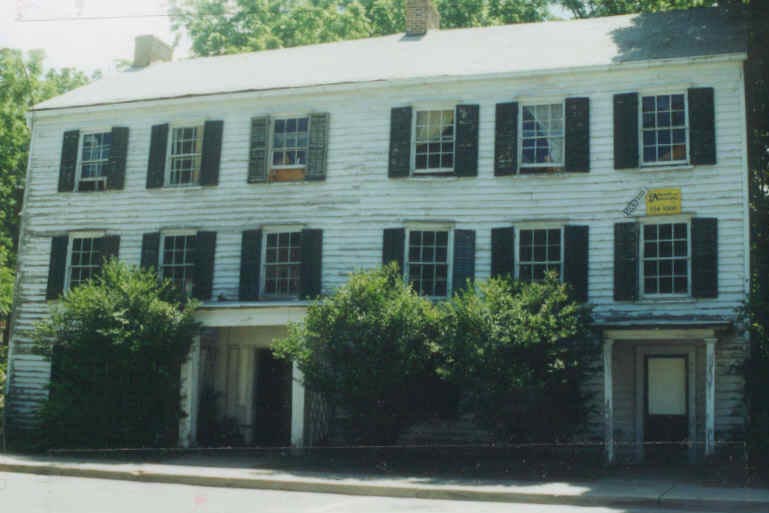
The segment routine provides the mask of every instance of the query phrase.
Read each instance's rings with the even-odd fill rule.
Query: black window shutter
[[[456,140],[455,151],[454,168],[456,176],[469,177],[473,177],[478,175],[478,155],[479,133],[479,105],[458,105],[456,108]]]
[[[300,295],[301,299],[314,299],[321,295],[322,279],[322,248],[323,234],[322,230],[312,229],[304,229],[302,232],[302,239],[301,290]]]
[[[48,280],[46,294],[46,299],[57,299],[62,293],[64,289],[67,255],[69,238],[68,234],[52,237]]]
[[[638,93],[614,94],[614,165],[615,169],[637,168],[639,163],[638,105]]]
[[[638,275],[638,262],[639,228],[637,224],[632,222],[614,224],[614,299],[618,301],[631,301],[637,299],[639,290]]]
[[[111,131],[111,141],[109,165],[109,169],[107,175],[107,188],[111,190],[122,190],[124,187],[127,157],[129,130],[127,127],[113,127]]]
[[[693,218],[691,223],[692,241],[692,296],[698,298],[713,298],[718,297],[718,224],[716,218]]]
[[[310,115],[310,125],[309,142],[306,180],[324,180],[326,176],[328,145],[330,113],[318,113]]]
[[[453,282],[453,291],[464,290],[468,285],[468,281],[474,281],[475,275],[475,230],[454,230],[454,243]]]
[[[167,148],[169,124],[161,124],[159,125],[154,125],[151,130],[151,140],[146,184],[146,188],[158,188],[162,187],[164,183],[166,155]]]
[[[588,298],[588,272],[589,250],[589,226],[577,226],[567,225],[564,229],[564,280],[571,285],[574,293],[574,297],[579,301],[586,302]]]
[[[268,170],[269,142],[270,126],[271,122],[268,116],[251,118],[248,177],[247,179],[248,183],[255,183],[267,181]]]
[[[388,176],[391,178],[410,177],[411,165],[411,139],[412,117],[412,107],[401,107],[391,109],[391,123]]]
[[[565,172],[589,172],[590,166],[589,98],[582,97],[578,98],[566,98],[565,103]]]
[[[384,230],[383,235],[383,245],[382,264],[386,265],[394,261],[399,267],[402,274],[404,270],[405,236],[405,228],[389,228]]]
[[[244,231],[242,235],[241,258],[239,299],[243,301],[251,301],[259,299],[261,260],[262,230],[255,229]]]
[[[200,231],[196,233],[195,246],[195,265],[192,296],[197,299],[202,300],[208,300],[212,297],[216,243],[216,232],[208,231]]]
[[[223,129],[223,121],[206,121],[204,125],[201,161],[200,184],[204,186],[213,186],[218,185],[222,145]]]
[[[491,232],[491,277],[514,277],[515,251],[515,231],[514,227],[502,227],[500,228],[493,228]]]
[[[120,237],[119,235],[108,235],[97,239],[97,246],[103,262],[108,261],[111,257],[116,259],[119,257]]]
[[[496,105],[495,134],[494,171],[495,176],[501,176],[512,175],[516,173],[518,165],[517,160],[518,156],[517,141],[518,137],[517,133],[518,129],[518,102],[512,102],[510,103],[500,103]]]
[[[79,130],[72,130],[64,132],[63,136],[58,187],[58,192],[70,192],[74,190],[79,143]]]
[[[160,233],[156,232],[143,234],[141,253],[141,268],[158,270],[159,265]]]
[[[714,88],[689,88],[688,92],[690,135],[690,159],[692,164],[699,165],[716,165],[716,146],[714,100]]]

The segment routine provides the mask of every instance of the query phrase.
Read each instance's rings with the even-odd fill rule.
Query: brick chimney
[[[436,30],[440,28],[440,15],[432,0],[406,0],[406,36],[423,36],[430,30]]]
[[[167,44],[153,35],[142,35],[135,38],[135,46],[133,66],[138,68],[145,67],[155,62],[162,61],[172,61],[173,49]]]

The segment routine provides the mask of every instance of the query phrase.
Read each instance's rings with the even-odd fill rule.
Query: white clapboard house
[[[744,427],[742,380],[735,368],[747,351],[736,311],[749,290],[748,185],[743,29],[728,13],[710,9],[441,31],[430,0],[409,0],[406,34],[244,54],[168,62],[168,49],[148,36],[138,42],[135,67],[34,106],[29,116],[32,136],[21,229],[18,278],[12,327],[7,413],[9,427],[31,428],[39,402],[46,397],[51,364],[33,351],[30,330],[57,299],[98,270],[102,257],[114,255],[124,262],[156,268],[203,302],[197,317],[206,327],[184,369],[182,445],[195,445],[199,399],[205,386],[219,393],[221,412],[238,424],[247,444],[304,446],[315,442],[322,412],[305,394],[299,372],[272,358],[269,348],[290,322],[302,320],[309,298],[334,291],[352,271],[396,260],[413,286],[428,297],[444,298],[471,279],[508,274],[527,281],[555,269],[591,305],[604,352],[593,382],[598,406],[589,436],[604,442],[608,459],[644,458],[644,441],[692,441],[691,458],[713,453],[722,442],[741,438]]]

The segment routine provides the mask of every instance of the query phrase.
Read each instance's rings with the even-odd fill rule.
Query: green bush
[[[342,409],[350,415],[354,441],[368,443],[394,443],[401,431],[415,416],[426,415],[432,401],[423,393],[435,379],[437,348],[435,337],[437,329],[435,308],[430,301],[418,295],[404,282],[395,264],[375,271],[355,273],[335,294],[312,304],[303,323],[290,326],[288,336],[275,344],[274,351],[277,356],[297,362],[309,387],[321,393],[331,405]]]
[[[480,424],[494,432],[500,441],[514,442],[535,441],[551,442],[566,439],[581,427],[587,413],[587,401],[582,386],[590,363],[596,356],[597,345],[589,341],[589,309],[572,300],[567,287],[552,274],[543,282],[530,284],[499,279],[492,279],[455,296],[440,306],[441,320],[440,344],[444,359],[443,371],[446,377],[460,386],[463,396],[463,410],[473,413]]]
[[[754,293],[752,299],[747,302],[742,312],[743,319],[750,332],[750,351],[744,367],[745,385],[745,393],[748,409],[747,444],[749,463],[753,468],[764,474],[769,475],[769,410],[769,303],[759,299],[758,295]]]
[[[180,368],[199,329],[192,316],[195,305],[186,301],[169,281],[159,281],[153,272],[132,268],[114,260],[106,263],[98,276],[68,292],[53,309],[51,316],[36,326],[34,335],[39,351],[52,359],[52,379],[49,398],[41,408],[40,441],[43,447],[129,447],[170,446],[176,444],[180,409]]]

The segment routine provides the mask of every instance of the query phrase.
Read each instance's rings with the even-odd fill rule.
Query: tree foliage
[[[567,286],[551,273],[544,282],[526,283],[494,278],[455,296],[441,305],[441,327],[440,346],[444,364],[444,373],[462,389],[463,410],[473,413],[481,424],[497,434],[499,440],[508,442],[541,441],[551,442],[566,439],[581,427],[587,414],[587,397],[584,392],[584,379],[596,356],[596,345],[589,334],[590,310],[573,300]]]
[[[199,56],[217,55],[322,43],[397,33],[405,30],[404,0],[237,0],[225,3],[218,0],[179,0],[171,10],[175,31],[185,31],[192,38],[192,51]],[[447,28],[469,27],[544,20],[548,15],[546,0],[441,0],[436,3],[441,15],[441,26]]]
[[[425,383],[430,381],[436,366],[435,357],[436,313],[432,303],[417,294],[403,281],[395,265],[383,269],[353,274],[347,283],[330,296],[311,305],[303,323],[290,326],[288,336],[276,342],[273,350],[277,356],[295,361],[303,372],[308,387],[321,393],[331,405],[350,415],[353,438],[365,443],[393,443],[402,428],[412,419],[414,412],[421,412],[430,405],[422,395]]]
[[[176,441],[180,409],[180,370],[199,327],[192,315],[196,304],[183,302],[182,296],[169,280],[159,281],[153,272],[129,267],[113,259],[106,263],[98,276],[65,294],[48,318],[37,325],[34,334],[38,351],[52,359],[52,374],[49,398],[41,409],[41,444],[50,447],[122,447],[173,446]]]

